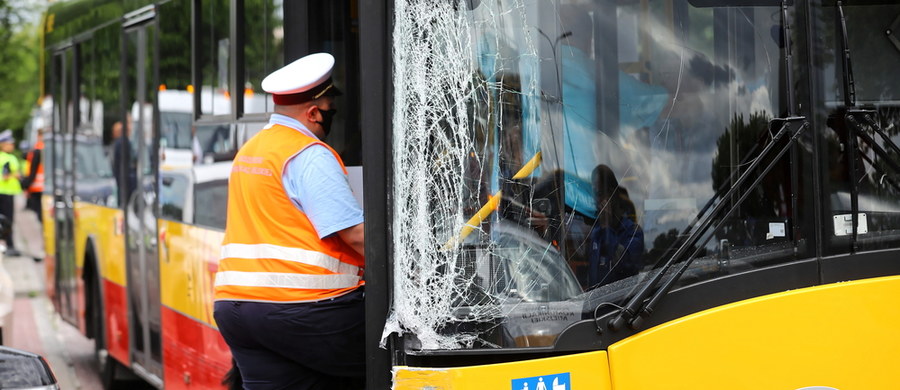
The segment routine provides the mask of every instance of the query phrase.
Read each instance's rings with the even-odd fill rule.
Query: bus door
[[[53,287],[54,293],[54,303],[61,316],[70,323],[77,323],[76,279],[74,239],[74,226],[75,178],[74,154],[75,120],[79,115],[79,105],[73,103],[78,95],[77,68],[78,46],[74,45],[60,50],[54,56],[53,66],[54,88],[53,95],[57,100],[53,122],[53,130],[49,148],[54,162],[50,176],[52,182],[53,204],[54,243],[56,250]]]
[[[161,325],[158,252],[157,247],[157,186],[158,144],[157,140],[156,105],[157,34],[158,28],[153,5],[128,14],[124,26],[122,62],[124,123],[127,149],[125,161],[127,177],[119,183],[125,205],[127,281],[132,367],[136,373],[148,380],[161,385],[162,371]]]

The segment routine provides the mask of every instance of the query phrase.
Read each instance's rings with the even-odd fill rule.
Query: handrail
[[[467,221],[458,234],[448,239],[442,247],[442,250],[449,250],[465,240],[471,233],[477,227],[494,211],[496,210],[502,197],[502,189],[490,197],[486,203]],[[511,179],[522,179],[531,175],[541,163],[542,159],[542,155],[539,150],[530,160],[523,165],[520,169]]]

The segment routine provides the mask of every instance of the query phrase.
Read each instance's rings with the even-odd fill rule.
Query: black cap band
[[[282,95],[278,94],[273,95],[273,100],[276,105],[294,105],[303,103],[317,99],[323,96],[338,96],[342,94],[334,85],[332,79],[330,77],[325,81],[312,89],[299,93]]]

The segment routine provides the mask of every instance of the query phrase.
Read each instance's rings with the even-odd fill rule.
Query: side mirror
[[[41,356],[31,353],[8,347],[0,347],[0,388],[47,390],[59,390],[57,381],[52,371],[46,362]]]

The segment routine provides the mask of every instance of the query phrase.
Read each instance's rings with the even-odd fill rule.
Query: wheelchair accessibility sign
[[[570,373],[561,373],[557,374],[547,375],[527,378],[515,379],[512,380],[512,386],[511,390],[571,390],[571,386]]]

